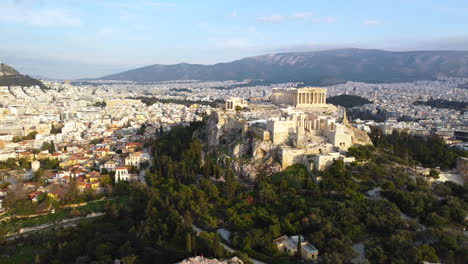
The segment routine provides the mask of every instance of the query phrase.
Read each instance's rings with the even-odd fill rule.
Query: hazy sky
[[[468,0],[270,0],[175,0],[171,1],[143,0],[0,0],[0,61],[9,63],[24,73],[59,78],[95,77],[149,64],[171,64],[183,62],[207,64],[229,61],[248,56],[285,51],[304,51],[351,47],[397,50],[418,50],[439,49],[468,50]]]

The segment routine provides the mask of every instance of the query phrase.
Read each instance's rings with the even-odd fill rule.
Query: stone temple
[[[251,179],[263,171],[273,172],[283,170],[294,164],[301,164],[310,170],[322,170],[327,168],[336,160],[341,160],[346,163],[353,162],[355,157],[350,157],[347,153],[348,148],[357,144],[364,145],[372,143],[366,133],[350,125],[347,120],[345,109],[326,103],[327,90],[323,88],[308,87],[304,88],[273,89],[269,99],[245,101],[238,98],[231,98],[226,105],[224,111],[215,111],[204,130],[200,133],[205,135],[207,144],[210,149],[222,151],[234,160],[234,171]],[[242,109],[236,106],[243,105]]]
[[[298,107],[322,106],[326,104],[326,89],[322,88],[310,87],[304,88],[295,88],[283,89],[273,88],[272,91],[271,101],[274,103],[279,104],[289,105],[293,106]]]

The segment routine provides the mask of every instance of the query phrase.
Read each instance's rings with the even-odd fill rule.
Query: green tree
[[[45,150],[49,150],[50,148],[50,143],[45,141],[42,143],[40,150],[42,151]]]
[[[6,242],[6,237],[7,231],[8,231],[6,226],[0,225],[0,245],[1,245]]]
[[[190,233],[187,233],[186,238],[186,250],[188,253],[192,253],[193,252],[192,237]]]
[[[301,258],[302,256],[302,246],[301,235],[298,235],[297,251],[298,257]]]
[[[432,262],[434,263],[439,262],[439,259],[434,248],[428,245],[422,245],[418,247],[419,253],[421,257],[421,260],[424,261]]]
[[[438,171],[434,169],[430,169],[429,176],[430,177],[434,179],[439,179],[439,173]]]
[[[33,131],[29,133],[24,137],[23,136],[23,140],[31,140],[35,139],[35,137],[38,133],[37,131]]]
[[[216,232],[212,243],[212,248],[213,252],[216,257],[223,257],[223,248],[221,244],[221,240],[219,234],[217,233]]]
[[[55,153],[56,151],[55,145],[53,139],[50,143],[49,153]]]

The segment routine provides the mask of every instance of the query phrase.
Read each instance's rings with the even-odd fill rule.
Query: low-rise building
[[[133,152],[135,153],[131,153],[125,160],[125,166],[136,166],[134,167],[140,168],[141,164],[142,164],[149,161],[149,154],[140,152]]]
[[[118,163],[117,162],[113,160],[110,160],[106,162],[100,166],[100,170],[102,173],[103,169],[104,169],[110,172],[115,170],[118,166]]]
[[[228,110],[236,110],[240,108],[242,109],[243,108],[248,106],[248,102],[242,98],[234,97],[233,98],[227,99],[225,105],[225,109]]]
[[[127,167],[117,167],[115,171],[115,181],[116,183],[120,181],[129,181],[131,176],[128,171]]]
[[[303,237],[299,235],[290,237],[286,235],[273,240],[277,247],[280,252],[286,253],[290,255],[298,255],[298,250],[299,236],[300,236],[301,252],[301,257],[306,260],[318,260],[319,251],[311,244],[303,238]]]

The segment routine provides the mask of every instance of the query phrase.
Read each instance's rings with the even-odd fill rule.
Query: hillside
[[[41,89],[47,89],[47,87],[40,81],[29,76],[20,74],[20,73],[10,66],[6,64],[2,63],[0,63],[0,86],[20,86],[24,87],[37,86],[41,87]]]
[[[366,99],[359,96],[342,94],[342,95],[335,96],[328,98],[327,99],[327,103],[334,104],[332,105],[342,106],[348,108],[362,105],[372,103],[372,102]]]
[[[2,63],[0,63],[0,76],[18,75],[20,75],[20,73],[13,68],[6,64]]]
[[[226,63],[220,63],[212,65],[189,64],[185,63],[170,65],[152,65],[102,77],[101,80],[129,80],[143,82],[192,79],[205,81],[212,80],[228,80],[261,79],[276,82],[299,81],[311,85],[327,85],[341,83],[348,81],[375,82],[398,82],[434,79],[441,76],[460,77],[468,77],[468,51],[424,51],[394,52],[379,50],[351,49],[272,54],[250,57]]]

